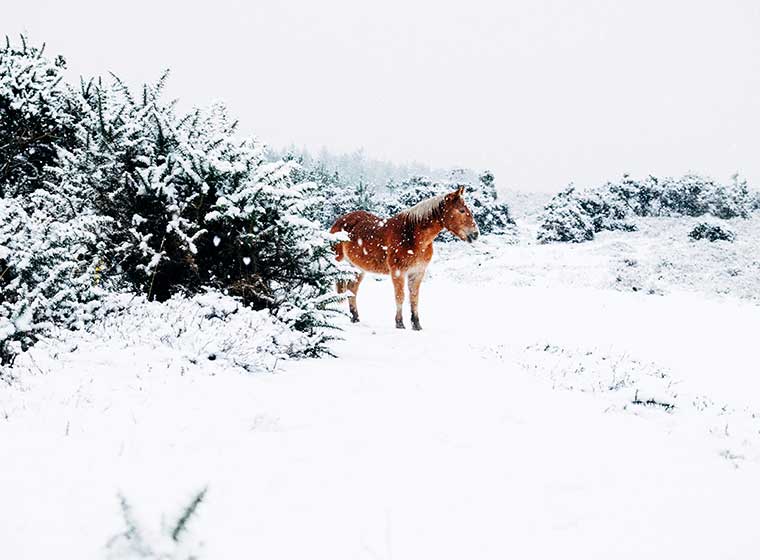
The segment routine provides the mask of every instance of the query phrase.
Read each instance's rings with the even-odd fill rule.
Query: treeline
[[[342,159],[329,155],[325,161],[301,154],[284,153],[284,159],[299,163],[293,172],[293,180],[311,184],[315,194],[323,198],[321,210],[315,217],[324,227],[329,228],[339,216],[354,210],[365,210],[381,216],[391,216],[427,198],[452,191],[461,186],[466,188],[466,200],[480,229],[482,234],[502,234],[510,230],[514,224],[508,205],[499,198],[494,176],[489,170],[478,174],[468,169],[436,170],[437,179],[426,175],[411,175],[399,180],[394,169],[406,169],[406,167],[393,168],[393,164],[364,159],[361,152],[357,153],[357,160],[349,159],[351,163],[346,171],[342,166]],[[372,181],[365,179],[364,172],[375,168]],[[450,236],[442,235],[440,240],[450,240]],[[378,169],[387,171],[388,175],[379,174]],[[355,176],[352,181],[346,176]]]
[[[552,198],[539,218],[538,241],[543,243],[556,242],[581,242],[593,239],[596,233],[605,230],[636,230],[633,217],[682,216],[711,216],[719,219],[748,218],[751,212],[760,209],[760,193],[750,190],[746,181],[735,175],[728,184],[718,182],[710,178],[691,173],[679,178],[649,176],[643,179],[636,179],[626,175],[619,181],[607,183],[599,187],[583,189],[570,186]]]
[[[413,176],[424,177],[436,182],[444,182],[450,180],[453,174],[466,183],[476,183],[479,174],[474,170],[466,168],[437,168],[417,162],[399,163],[370,157],[361,149],[345,153],[334,153],[324,148],[315,153],[292,145],[283,149],[269,149],[273,159],[294,159],[307,168],[322,167],[327,170],[338,172],[342,180],[347,184],[363,183],[373,190],[380,190],[390,182],[400,183]]]

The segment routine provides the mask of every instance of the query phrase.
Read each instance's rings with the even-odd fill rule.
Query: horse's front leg
[[[395,320],[396,324],[396,328],[403,329],[405,328],[403,321],[402,313],[404,298],[405,275],[398,269],[394,269],[391,273],[395,293],[396,311]]]
[[[420,286],[426,270],[422,269],[409,273],[408,278],[411,309],[411,318],[413,330],[422,330],[419,320],[418,307]]]

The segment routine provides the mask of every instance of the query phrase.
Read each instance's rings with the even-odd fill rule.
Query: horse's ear
[[[461,198],[464,193],[465,188],[463,185],[458,187],[457,191],[456,191],[458,196]]]

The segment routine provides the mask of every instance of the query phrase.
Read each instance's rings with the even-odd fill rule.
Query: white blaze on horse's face
[[[478,238],[479,234],[479,230],[470,210],[465,203],[463,197],[464,187],[461,187],[455,191],[446,195],[445,200],[443,221],[444,227],[462,240],[471,242]]]

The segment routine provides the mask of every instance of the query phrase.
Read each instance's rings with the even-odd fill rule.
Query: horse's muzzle
[[[467,242],[471,243],[476,240],[479,236],[479,232],[477,230],[475,231],[467,234],[466,239]]]

